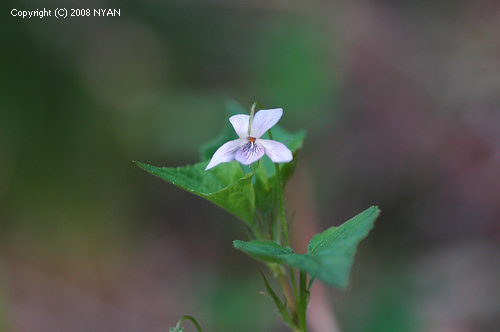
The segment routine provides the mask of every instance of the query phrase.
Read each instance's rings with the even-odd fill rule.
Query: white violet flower
[[[238,114],[230,117],[229,120],[239,137],[238,139],[230,141],[222,145],[214,154],[205,170],[210,169],[221,163],[229,162],[235,160],[245,165],[249,165],[263,157],[265,153],[274,163],[288,162],[293,159],[292,153],[284,144],[274,140],[262,139],[260,137],[277,123],[283,114],[281,107],[276,109],[262,110],[258,111],[252,119],[250,115],[244,114]]]

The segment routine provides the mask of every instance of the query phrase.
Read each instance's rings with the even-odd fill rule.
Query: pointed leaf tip
[[[246,242],[237,240],[233,242],[234,247],[261,261],[287,264],[306,272],[313,278],[319,279],[333,286],[343,288],[347,286],[350,272],[357,246],[368,234],[380,212],[378,207],[372,206],[338,227],[332,227],[319,234],[314,236],[309,245],[309,249],[307,254],[297,254],[290,248],[285,248],[272,241],[252,241]]]
[[[149,173],[196,195],[208,200],[225,209],[236,216],[241,219],[253,229],[255,228],[255,198],[254,189],[252,183],[252,174],[245,174],[237,163],[229,163],[221,164],[206,173],[205,168],[208,162],[202,162],[184,167],[158,167],[139,162],[136,164]]]

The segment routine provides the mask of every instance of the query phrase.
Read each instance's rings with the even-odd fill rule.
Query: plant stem
[[[277,275],[277,278],[280,284],[287,302],[287,304],[290,309],[292,317],[297,317],[297,309],[295,299],[292,290],[288,281],[285,274],[281,272]]]
[[[294,296],[295,302],[296,303],[298,303],[299,299],[298,298],[297,284],[296,282],[294,270],[292,267],[289,267],[290,276],[293,289]]]
[[[280,204],[280,208],[282,227],[283,234],[285,242],[285,243],[288,247],[290,246],[288,230],[288,225],[286,219],[285,208],[284,210],[283,190],[284,190],[281,179],[279,165],[275,163],[275,167],[278,180],[278,184],[279,188],[278,192]]]
[[[187,319],[187,320],[191,320],[192,322],[196,327],[198,331],[198,332],[202,332],[202,330],[200,326],[194,317],[189,315],[185,315],[177,322],[176,327],[176,328],[180,328],[183,321]]]
[[[302,287],[302,271],[300,275],[300,290],[300,301],[293,268],[290,267],[290,275],[293,291],[291,288],[285,273],[281,268],[276,274],[281,286],[295,323],[299,322],[299,327],[294,326],[292,331],[296,332],[307,331],[306,322],[305,309],[300,306],[307,306],[307,300],[306,295],[303,300]],[[284,205],[283,193],[284,187],[281,177],[279,164],[275,163],[275,166],[277,181],[278,196],[280,208],[281,226],[283,234],[284,242],[289,248],[290,246],[288,227]],[[271,130],[268,130],[270,139],[273,139]],[[299,306],[299,310],[297,312],[297,305]],[[278,229],[279,231],[279,223],[277,223]],[[304,291],[306,286],[304,284]],[[304,301],[305,304],[301,303]]]
[[[281,177],[279,165],[276,163],[274,164],[275,166],[276,174],[278,182],[278,192],[280,208],[281,220],[282,229],[285,242],[285,243],[288,247],[290,246],[288,230],[288,225],[286,220],[286,216],[284,207],[283,192],[284,188]],[[268,130],[270,139],[273,139],[271,130]]]
[[[301,271],[300,274],[300,294],[298,310],[298,316],[299,328],[301,332],[307,332],[306,314],[307,306],[307,275],[306,273]]]

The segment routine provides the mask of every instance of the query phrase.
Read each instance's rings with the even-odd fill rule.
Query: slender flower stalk
[[[250,114],[248,129],[248,135],[250,138],[251,134],[251,129],[253,122],[255,114],[255,110],[257,106],[257,105],[256,101],[252,106]]]
[[[174,328],[170,328],[170,331],[172,332],[183,331],[183,328],[181,328],[182,323],[186,320],[190,320],[195,326],[196,327],[198,332],[202,332],[201,326],[199,324],[193,316],[189,315],[185,315],[179,320]]]

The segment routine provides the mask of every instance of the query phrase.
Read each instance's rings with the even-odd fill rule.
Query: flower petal
[[[276,163],[285,162],[289,162],[293,159],[293,155],[291,151],[282,143],[272,140],[260,139],[256,142],[260,144],[265,148],[265,153],[272,161]]]
[[[244,138],[248,137],[249,115],[243,114],[236,114],[238,115],[231,116],[229,119],[235,131],[238,135],[240,138]]]
[[[267,131],[271,128],[278,122],[282,115],[284,111],[280,108],[276,108],[278,109],[261,110],[256,113],[252,124],[250,136],[257,138],[259,138]]]
[[[227,142],[217,149],[206,168],[204,169],[206,170],[210,169],[221,163],[229,162],[235,159],[235,153],[245,141],[241,139],[237,139]]]
[[[258,160],[264,156],[265,150],[263,146],[259,144],[250,142],[249,140],[245,144],[238,149],[235,154],[235,159],[239,162],[245,165],[248,165]]]

